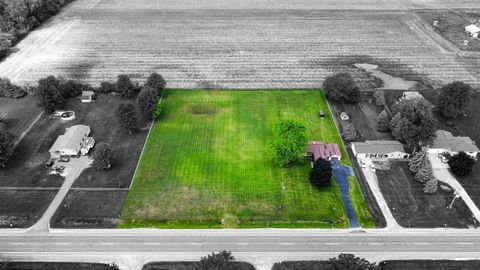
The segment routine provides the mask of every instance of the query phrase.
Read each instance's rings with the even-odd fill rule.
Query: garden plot
[[[461,56],[442,47],[420,27],[419,18],[406,11],[290,10],[280,10],[273,12],[266,10],[195,10],[173,9],[178,7],[174,0],[165,4],[144,0],[131,1],[110,0],[97,3],[83,1],[71,6],[44,26],[33,32],[17,46],[17,50],[0,64],[0,73],[16,82],[33,83],[42,77],[53,74],[96,84],[104,80],[114,80],[119,73],[125,73],[142,82],[148,74],[155,71],[165,76],[170,87],[199,88],[318,88],[326,75],[353,67],[343,65],[342,61],[366,55],[393,75],[419,75],[420,79],[432,84],[440,84],[458,79],[479,86],[480,73],[474,71],[480,63],[480,55]],[[74,8],[83,3],[87,8]]]

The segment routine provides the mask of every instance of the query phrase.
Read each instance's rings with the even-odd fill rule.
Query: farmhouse
[[[409,158],[409,154],[405,152],[403,146],[400,142],[396,141],[366,141],[364,142],[356,142],[352,143],[352,150],[355,157],[359,158],[363,158],[386,159],[404,159]]]
[[[480,30],[480,20],[478,20],[478,21],[472,24],[465,27],[465,32],[475,38],[479,38]]]
[[[82,94],[81,99],[82,103],[88,103],[92,102],[94,93],[93,91],[82,91]]]
[[[94,142],[93,138],[88,137],[91,131],[89,126],[83,125],[75,125],[77,126],[72,126],[66,129],[65,135],[60,135],[50,149],[51,158],[59,158],[62,156],[77,156],[80,152],[85,155],[93,146]]]
[[[452,155],[462,151],[476,159],[480,151],[478,147],[476,146],[475,142],[468,137],[459,137],[461,136],[456,137],[451,134],[453,133],[443,130],[438,130],[435,134],[436,136],[429,150],[430,153],[434,153],[438,154],[446,152],[452,154]]]
[[[320,158],[327,160],[336,159],[341,159],[341,152],[338,145],[336,144],[324,144],[323,142],[319,141],[311,141],[308,143],[308,147],[306,157],[307,158],[312,161],[315,161]]]

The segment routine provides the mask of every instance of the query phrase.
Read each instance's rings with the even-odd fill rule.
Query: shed
[[[406,91],[405,93],[404,91],[400,99],[401,100],[405,100],[420,99],[424,99],[423,95],[416,91]]]
[[[92,102],[93,98],[93,95],[96,94],[92,91],[82,91],[82,94],[81,99],[82,103],[88,103]]]
[[[67,128],[65,134],[58,136],[58,137],[52,146],[49,151],[51,155],[51,158],[59,158],[62,156],[74,156],[79,154],[82,146],[88,137],[91,131],[89,126],[83,125],[75,125]]]
[[[310,141],[308,144],[307,154],[308,156],[312,156],[313,161],[315,161],[320,158],[327,160],[331,160],[333,158],[337,159],[341,159],[341,152],[339,146],[336,144],[324,144],[323,142],[319,141]]]

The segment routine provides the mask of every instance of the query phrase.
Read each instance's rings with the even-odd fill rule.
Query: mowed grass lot
[[[151,132],[132,187],[127,197],[121,217],[122,221],[121,227],[163,227],[170,228],[195,227],[347,227],[348,223],[338,188],[335,184],[330,188],[319,191],[312,187],[307,179],[311,164],[306,162],[288,169],[273,165],[267,152],[267,142],[271,137],[274,123],[281,119],[297,119],[307,124],[309,139],[341,144],[345,164],[349,162],[331,116],[319,119],[318,110],[329,111],[321,91],[208,91],[170,90],[163,101],[164,113]],[[360,212],[368,218],[360,216],[358,220],[372,220],[368,210]],[[360,191],[356,189],[354,196],[361,197]]]

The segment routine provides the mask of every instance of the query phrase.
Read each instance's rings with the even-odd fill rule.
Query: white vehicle
[[[340,115],[341,120],[345,120],[343,121],[349,120],[349,117],[347,113],[345,112],[341,112]]]

